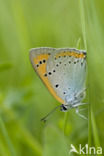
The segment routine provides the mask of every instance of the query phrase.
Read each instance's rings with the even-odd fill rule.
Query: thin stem
[[[80,11],[81,17],[82,31],[84,43],[84,46],[87,52],[87,46],[86,33],[85,19],[84,7],[84,3],[83,0],[80,0]],[[91,145],[91,140],[92,136],[91,129],[91,104],[89,104],[88,107],[88,142],[89,148]]]
[[[82,32],[84,44],[84,46],[87,52],[87,46],[86,33],[85,20],[84,7],[83,0],[80,0],[80,12],[81,18]]]
[[[98,133],[95,119],[93,111],[92,111],[91,115],[92,123],[92,128],[94,141],[95,147],[98,148],[96,147],[101,147],[100,142],[98,135]],[[101,153],[100,155],[102,156]]]
[[[64,121],[64,130],[63,128],[64,135],[65,135],[67,124],[69,115],[69,111],[67,112],[65,112]]]

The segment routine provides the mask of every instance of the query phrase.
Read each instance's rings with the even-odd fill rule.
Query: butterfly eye
[[[69,110],[67,108],[67,105],[66,107],[63,103],[61,106],[61,111],[65,112],[65,111]]]

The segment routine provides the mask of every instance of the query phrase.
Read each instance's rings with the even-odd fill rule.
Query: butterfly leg
[[[73,105],[73,108],[75,108],[79,106],[87,105],[89,103],[77,103]]]
[[[87,108],[81,108],[83,109],[79,109],[79,111],[84,111],[89,109]]]
[[[83,115],[79,113],[79,109],[80,108],[76,107],[76,113],[82,118],[86,120],[88,120],[88,118]]]

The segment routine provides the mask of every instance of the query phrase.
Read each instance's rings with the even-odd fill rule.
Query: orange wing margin
[[[41,54],[39,55],[33,59],[33,61],[36,66],[35,70],[36,68],[36,71],[44,83],[47,87],[50,92],[60,103],[64,104],[65,103],[64,100],[63,100],[58,96],[57,95],[54,89],[52,88],[51,83],[50,83],[46,74],[47,74],[46,67],[47,63],[45,62],[48,60],[49,56],[49,54]]]

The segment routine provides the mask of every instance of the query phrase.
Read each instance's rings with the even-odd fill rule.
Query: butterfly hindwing
[[[51,56],[47,62],[47,71],[51,73],[52,74],[48,74],[48,78],[58,96],[64,100],[65,102],[65,97],[68,96],[72,97],[71,96],[71,95],[81,91],[83,89],[85,82],[86,70],[86,61],[85,59],[86,55],[85,51],[81,51],[73,49],[57,49],[55,53],[52,55]]]

